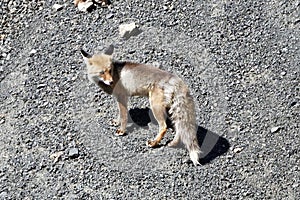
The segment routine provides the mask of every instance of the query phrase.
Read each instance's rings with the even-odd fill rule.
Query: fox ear
[[[112,55],[114,51],[114,45],[112,44],[110,45],[105,49],[104,54],[108,55]]]
[[[92,57],[89,53],[85,52],[82,48],[81,50],[81,55],[85,58],[91,58]]]
[[[81,50],[81,54],[86,64],[90,62],[87,62],[90,60],[88,59],[92,57],[90,54],[86,52],[82,49]]]

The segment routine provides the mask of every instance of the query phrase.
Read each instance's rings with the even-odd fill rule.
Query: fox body
[[[91,56],[82,50],[81,52],[87,67],[88,75],[89,79],[103,89],[107,93],[115,96],[119,110],[119,118],[117,122],[121,126],[117,131],[117,135],[123,135],[126,130],[128,115],[127,104],[129,96],[144,96],[149,98],[150,106],[154,116],[158,123],[159,127],[159,131],[155,139],[147,141],[147,146],[152,147],[157,146],[165,134],[167,130],[166,120],[168,111],[174,124],[175,130],[175,137],[167,146],[175,146],[182,141],[189,152],[192,161],[194,165],[198,164],[200,149],[198,144],[196,132],[195,106],[189,90],[185,83],[178,77],[168,72],[155,67],[143,64],[128,62],[113,61],[111,55],[102,54],[98,54]]]

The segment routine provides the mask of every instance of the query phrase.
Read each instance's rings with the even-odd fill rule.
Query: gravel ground
[[[146,1],[142,0],[112,1],[111,8],[96,7],[88,13],[78,11],[71,1],[56,0],[52,1],[1,0],[0,71],[0,199],[286,199],[300,199],[299,156],[299,117],[300,21],[300,1],[192,1]],[[197,109],[198,131],[203,152],[200,167],[185,162],[188,153],[182,149],[170,149],[163,145],[173,136],[169,134],[162,142],[162,146],[154,149],[147,148],[145,142],[154,136],[158,128],[149,111],[148,100],[141,98],[132,98],[130,105],[131,123],[128,136],[114,137],[115,128],[107,123],[118,114],[113,98],[105,94],[87,80],[84,63],[78,50],[82,47],[91,52],[101,51],[110,44],[116,45],[115,58],[155,64],[182,77],[188,84],[193,94]],[[118,25],[135,21],[143,32],[126,40],[119,37]],[[51,7],[56,3],[64,5],[59,11]]]

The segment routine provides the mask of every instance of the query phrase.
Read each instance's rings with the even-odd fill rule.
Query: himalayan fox
[[[196,125],[195,108],[193,99],[187,86],[180,78],[175,75],[156,67],[138,63],[117,61],[113,60],[111,55],[103,54],[96,54],[92,56],[81,49],[81,53],[87,67],[88,76],[89,80],[95,83],[105,92],[114,96],[117,102],[119,110],[119,116],[118,123],[120,127],[117,131],[117,135],[122,135],[125,133],[128,116],[127,104],[129,96],[144,96],[149,98],[150,106],[154,116],[158,123],[159,127],[159,131],[154,140],[148,140],[146,144],[150,147],[157,146],[165,134],[167,130],[166,120],[168,111],[174,124],[175,130],[175,137],[167,146],[176,146],[179,142],[183,143],[189,152],[190,158],[194,165],[199,165],[199,160],[200,148],[198,144],[196,133]]]

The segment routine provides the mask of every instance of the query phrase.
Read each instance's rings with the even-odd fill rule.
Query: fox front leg
[[[120,124],[120,128],[117,129],[116,134],[116,135],[120,136],[125,134],[126,130],[127,123],[128,119],[128,115],[127,104],[128,98],[125,96],[119,96],[121,97],[117,97],[117,101],[119,110],[119,117],[118,121]]]

